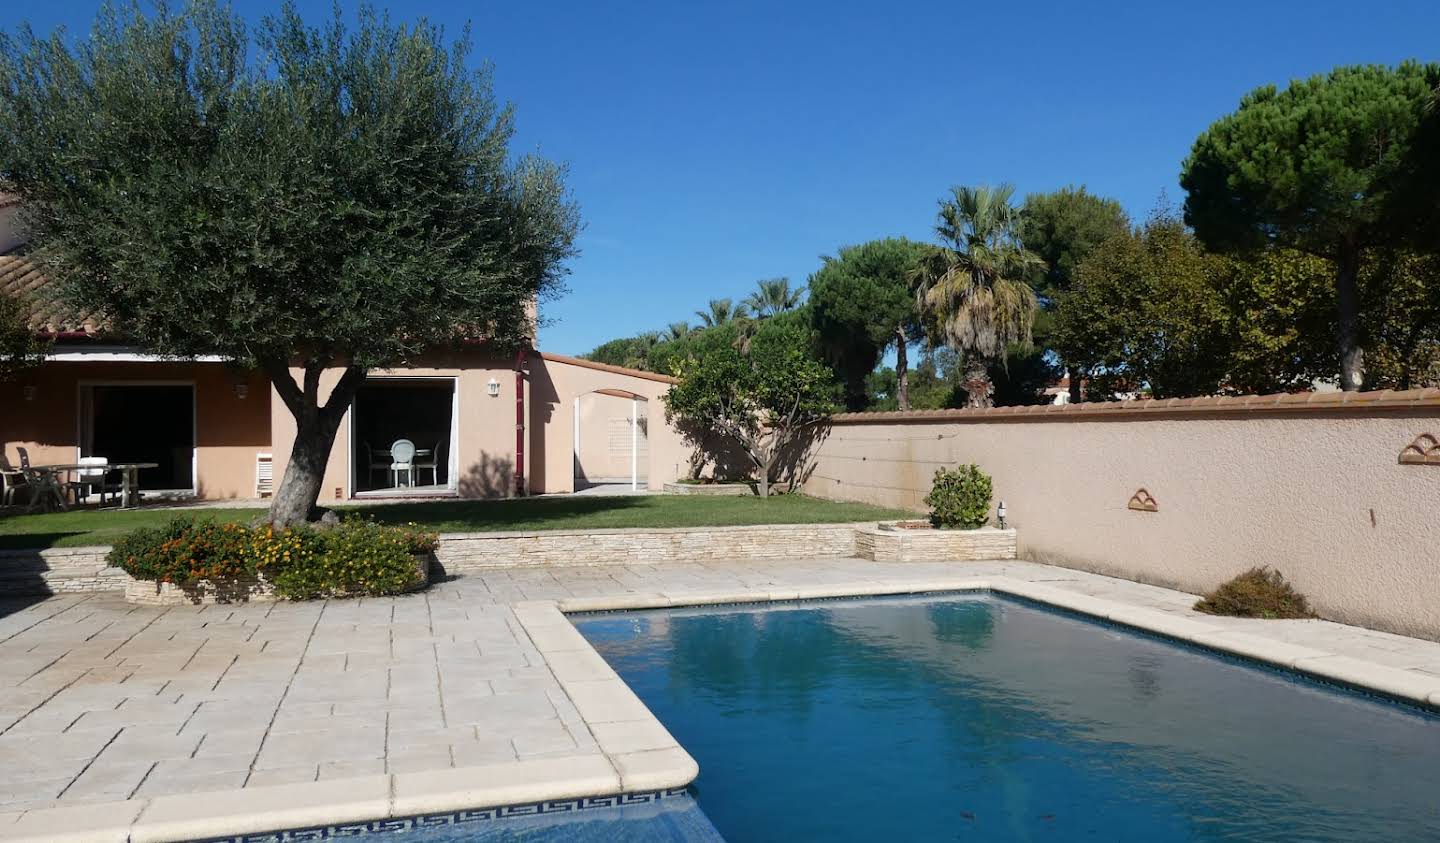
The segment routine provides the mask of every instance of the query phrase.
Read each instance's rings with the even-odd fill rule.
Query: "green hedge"
[[[353,515],[332,528],[304,526],[277,530],[266,524],[251,526],[178,516],[159,528],[144,528],[128,533],[115,542],[106,560],[138,580],[188,585],[201,580],[221,581],[260,575],[270,581],[279,595],[290,599],[397,594],[417,587],[420,576],[414,556],[434,551],[438,536],[410,527],[385,526]]]

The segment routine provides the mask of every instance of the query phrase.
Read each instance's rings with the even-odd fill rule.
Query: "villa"
[[[371,372],[340,428],[322,484],[321,501],[404,496],[480,498],[573,491],[600,483],[657,489],[683,472],[688,450],[664,420],[659,400],[672,382],[667,376],[600,364],[530,348],[511,355],[478,344],[436,351],[406,368]],[[54,283],[29,259],[16,224],[17,202],[0,196],[0,295],[24,296],[31,306],[31,328],[54,341],[45,363],[14,381],[0,383],[0,446],[12,466],[25,459],[34,464],[69,464],[90,456],[158,465],[139,473],[140,488],[152,496],[214,500],[262,498],[282,475],[294,436],[294,420],[263,373],[241,369],[215,357],[181,361],[160,359],[128,346],[95,316],[69,309],[54,296]],[[390,445],[403,438],[417,447],[412,471],[391,471]]]

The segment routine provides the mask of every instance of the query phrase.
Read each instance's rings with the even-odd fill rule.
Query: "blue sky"
[[[711,297],[742,297],[759,278],[787,275],[799,283],[839,246],[892,234],[929,239],[936,201],[950,185],[1013,182],[1021,194],[1078,183],[1120,200],[1135,217],[1149,212],[1163,191],[1179,204],[1178,169],[1195,136],[1255,86],[1322,72],[1337,64],[1440,59],[1440,19],[1433,0],[1142,3],[744,2],[431,2],[390,4],[394,17],[428,17],[455,33],[471,21],[477,57],[494,61],[497,94],[518,106],[518,146],[567,163],[586,224],[565,297],[544,307],[543,349],[578,355],[605,340],[684,320]],[[88,0],[11,0],[0,14],[5,29],[27,18],[40,29],[87,27],[97,3]],[[276,3],[235,0],[243,14],[259,18]],[[309,19],[327,16],[330,0],[299,4]]]

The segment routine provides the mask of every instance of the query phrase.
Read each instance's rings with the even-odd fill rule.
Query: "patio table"
[[[108,463],[102,466],[80,463],[36,465],[21,469],[27,476],[27,480],[34,485],[28,510],[47,512],[57,508],[62,511],[69,510],[64,495],[64,484],[60,482],[59,474],[73,471],[102,469],[120,471],[122,479],[121,499],[118,508],[127,509],[134,506],[138,497],[138,482],[136,476],[139,469],[160,467],[156,462],[129,462],[125,463]]]
[[[122,479],[121,495],[119,509],[126,509],[134,507],[138,501],[138,480],[136,475],[140,469],[158,468],[160,464],[153,462],[128,462],[124,463],[109,463],[106,468],[120,471]]]
[[[50,464],[48,465],[33,465],[21,468],[31,488],[28,512],[48,512],[57,508],[62,511],[68,509],[64,496],[64,484],[59,480],[59,475],[65,472],[96,467],[78,464]]]

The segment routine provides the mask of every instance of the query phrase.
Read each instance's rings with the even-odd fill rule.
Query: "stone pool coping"
[[[595,738],[600,752],[461,768],[369,776],[199,794],[185,794],[0,813],[0,840],[93,843],[156,843],[557,800],[685,787],[699,773],[697,764],[565,616],[569,613],[872,596],[985,591],[1021,598],[1200,647],[1257,661],[1430,709],[1440,711],[1440,677],[1378,664],[1324,650],[1242,632],[1199,616],[1192,618],[1005,576],[957,575],[932,579],[872,580],[802,587],[767,587],[714,591],[677,591],[526,601],[510,604],[515,617]]]

